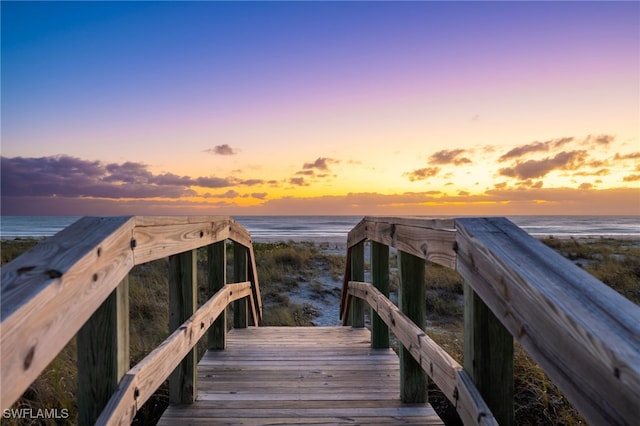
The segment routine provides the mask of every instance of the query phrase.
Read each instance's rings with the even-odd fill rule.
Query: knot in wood
[[[17,273],[20,275],[21,274],[26,273],[36,268],[34,267],[36,266],[24,266],[26,267],[21,267],[17,269]]]
[[[63,273],[59,271],[54,269],[49,269],[45,271],[45,274],[48,278],[52,279],[56,279],[62,277]]]
[[[428,243],[426,242],[424,242],[421,246],[420,248],[423,255],[425,259],[427,259],[428,253]]]
[[[35,346],[32,346],[26,356],[23,363],[23,369],[27,371],[30,367],[32,363],[35,353]]]

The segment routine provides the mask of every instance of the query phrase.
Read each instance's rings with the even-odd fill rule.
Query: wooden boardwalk
[[[245,425],[311,424],[386,424],[390,425],[407,424],[434,425],[443,423],[429,404],[404,404],[400,403],[399,362],[397,355],[390,349],[370,349],[370,332],[364,328],[338,327],[254,327],[229,331],[226,351],[208,351],[198,365],[198,399],[193,405],[169,406],[158,425],[199,425],[222,424]]]

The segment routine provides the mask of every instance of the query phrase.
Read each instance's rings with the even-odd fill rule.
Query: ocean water
[[[254,241],[292,240],[339,241],[346,241],[347,234],[362,218],[362,216],[234,216],[234,219],[250,232]],[[551,236],[563,238],[570,237],[601,237],[624,238],[640,238],[640,216],[514,216],[509,219],[535,237],[544,237]],[[0,221],[0,239],[11,239],[23,237],[47,237],[55,234],[80,218],[76,216],[1,216]]]

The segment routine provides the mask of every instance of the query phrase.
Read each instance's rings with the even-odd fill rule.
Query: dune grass
[[[280,242],[254,244],[264,308],[264,325],[310,325],[314,313],[310,306],[293,303],[287,294],[303,281],[311,283],[310,288],[322,297],[323,287],[316,282],[320,272],[340,280],[344,272],[345,256],[325,253],[325,244]],[[166,259],[135,267],[130,274],[130,304],[131,366],[139,361],[168,336],[168,286],[167,277],[168,263]],[[543,242],[634,302],[640,305],[640,245],[636,242],[617,240],[570,240],[548,239]],[[520,346],[516,343],[514,364],[516,424],[584,424],[583,420],[536,364],[531,361]],[[427,294],[427,328],[429,335],[455,358],[462,363],[463,342],[462,329],[462,278],[455,271],[428,263],[426,276]],[[76,345],[74,338],[29,388],[13,408],[67,408],[71,414],[66,423],[75,425],[77,413],[75,405],[76,381]],[[165,384],[141,411],[136,420],[136,424],[154,424],[168,402],[168,393]],[[4,264],[36,244],[37,240],[19,239],[2,242],[1,259]],[[198,284],[200,305],[205,301],[206,277],[206,253],[202,249],[198,255],[199,279]],[[392,292],[398,283],[396,258],[390,259]],[[434,406],[445,405],[436,389],[431,388],[430,397]],[[233,279],[231,266],[233,252],[228,244],[228,260],[229,280]],[[3,419],[3,424],[21,424],[14,419]],[[455,418],[446,416],[449,422],[455,424]],[[201,344],[198,352],[203,353],[205,347]]]

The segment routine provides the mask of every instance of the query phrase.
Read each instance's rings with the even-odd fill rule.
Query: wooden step
[[[397,355],[390,349],[370,349],[370,332],[365,328],[337,327],[252,327],[244,329],[235,329],[229,332],[226,351],[208,351],[198,365],[198,400],[192,405],[168,407],[158,425],[208,424],[261,425],[294,424],[355,424],[394,425],[405,424],[438,425],[443,423],[429,404],[404,404],[400,403],[399,364]]]

